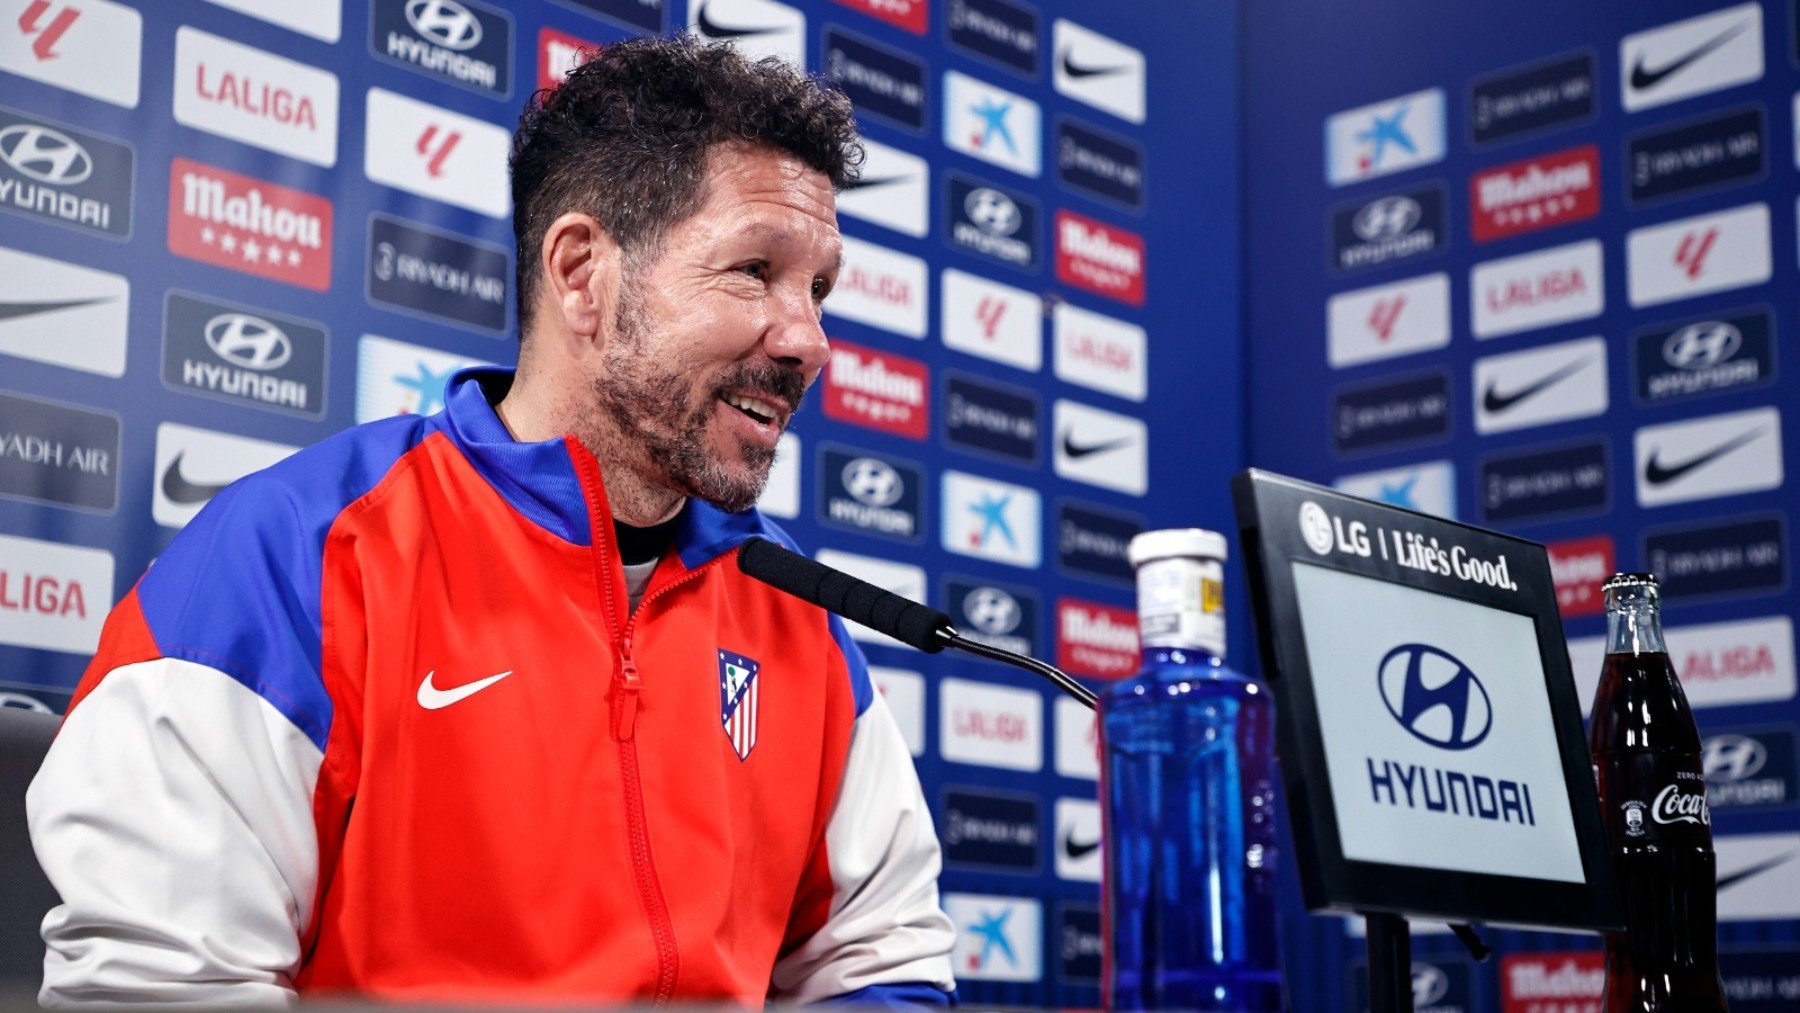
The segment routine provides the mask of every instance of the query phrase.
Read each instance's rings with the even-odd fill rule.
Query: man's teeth
[[[735,394],[729,394],[724,397],[727,403],[755,417],[760,421],[770,422],[778,418],[778,410],[768,402],[757,399]]]

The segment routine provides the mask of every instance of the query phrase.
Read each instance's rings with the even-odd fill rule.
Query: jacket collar
[[[587,500],[566,443],[562,438],[530,443],[514,440],[492,407],[506,394],[515,376],[511,369],[476,367],[457,372],[448,382],[444,410],[431,420],[461,451],[479,473],[518,513],[564,540],[581,546],[591,545],[591,528]],[[689,570],[733,549],[751,536],[762,536],[789,545],[791,540],[754,508],[731,514],[703,501],[690,499],[682,512],[674,547]]]

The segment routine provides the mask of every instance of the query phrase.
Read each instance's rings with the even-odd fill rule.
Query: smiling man
[[[731,557],[751,535],[787,540],[753,509],[784,430],[829,353],[818,315],[842,258],[832,194],[854,176],[856,142],[846,100],[778,63],[748,64],[725,48],[660,39],[612,45],[526,109],[512,154],[522,340],[518,371],[469,371],[452,380],[444,412],[352,428],[226,489],[188,526],[109,618],[101,645],[28,802],[37,854],[64,901],[47,916],[44,1001],[284,1003],[303,995],[356,994],[403,1001],[827,1000],[942,1005],[950,994],[952,928],[937,904],[938,847],[907,749],[839,620],[739,575]]]

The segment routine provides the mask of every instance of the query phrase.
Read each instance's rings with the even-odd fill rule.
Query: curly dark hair
[[[528,325],[539,276],[539,250],[549,226],[559,215],[575,209],[593,215],[622,249],[636,257],[652,253],[668,229],[694,212],[704,200],[703,184],[708,153],[714,145],[733,141],[762,145],[794,156],[828,177],[835,190],[855,181],[862,154],[847,97],[773,57],[750,63],[728,45],[678,38],[643,37],[608,45],[577,66],[559,87],[534,93],[522,112],[510,156],[517,262],[517,304],[521,339]]]

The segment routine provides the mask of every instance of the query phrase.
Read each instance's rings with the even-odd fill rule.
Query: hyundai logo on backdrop
[[[1019,269],[1035,271],[1039,265],[1041,244],[1040,227],[1041,212],[1037,202],[1023,193],[953,172],[946,174],[945,212],[947,221],[946,239],[953,246]]]
[[[826,30],[822,68],[828,80],[844,92],[858,112],[914,132],[922,132],[925,126],[927,97],[926,69],[923,62],[859,36],[831,27]]]
[[[1722,314],[1678,325],[1662,325],[1637,332],[1632,339],[1634,394],[1639,403],[1652,404],[1768,385],[1774,381],[1777,373],[1772,312],[1766,308]]]
[[[1796,783],[1800,770],[1796,765],[1795,730],[1790,726],[1782,728],[1749,729],[1709,734],[1702,742],[1701,755],[1709,808],[1715,811],[1723,809],[1762,809],[1791,806],[1798,798]]]
[[[133,149],[124,143],[74,129],[59,123],[0,107],[0,209],[88,232],[127,239],[132,232],[132,197],[135,161]]]
[[[112,513],[117,506],[122,422],[117,415],[84,407],[0,392],[0,496],[100,513]]]
[[[951,616],[952,624],[966,638],[1012,653],[1033,656],[1038,653],[1039,599],[1035,592],[1025,588],[977,578],[953,575],[944,579],[942,606]]]
[[[1585,121],[1595,116],[1597,95],[1595,57],[1591,52],[1579,52],[1520,70],[1510,70],[1476,80],[1470,91],[1469,120],[1472,139],[1478,147]]]
[[[112,554],[101,550],[0,534],[0,644],[89,655],[96,649],[104,621],[113,600],[115,563]]]
[[[0,247],[0,353],[115,378],[125,373],[130,286],[126,277]]]
[[[830,445],[821,447],[819,482],[819,520],[830,526],[905,541],[917,541],[923,537],[922,509],[924,473],[916,464]]]
[[[1444,190],[1441,186],[1431,185],[1341,206],[1332,213],[1330,229],[1333,267],[1341,272],[1389,264],[1439,252],[1447,243]]]
[[[1661,592],[1665,599],[1699,599],[1775,592],[1787,586],[1788,572],[1785,544],[1785,518],[1775,514],[1669,528],[1652,529],[1644,534],[1642,559],[1661,579]]]
[[[165,300],[162,379],[169,388],[269,410],[287,412],[317,419],[326,411],[328,337],[323,325],[171,290]]]
[[[476,0],[371,0],[369,48],[374,55],[398,66],[493,97],[504,98],[512,91],[513,25],[510,14]]]

